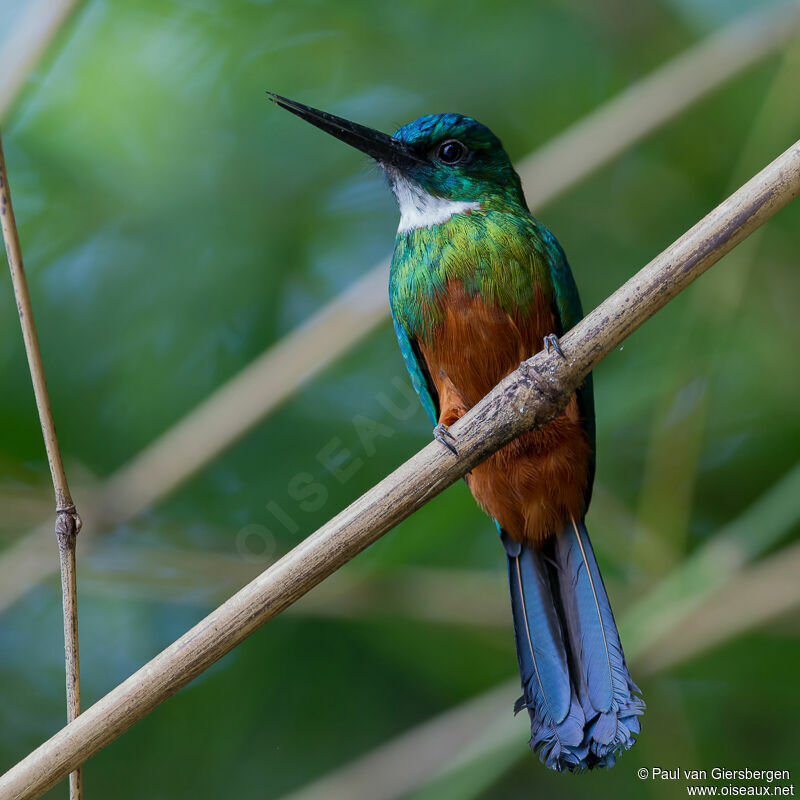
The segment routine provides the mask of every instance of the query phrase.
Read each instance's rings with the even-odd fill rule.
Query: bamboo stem
[[[81,527],[81,521],[76,511],[69,489],[58,444],[28,287],[24,269],[20,244],[13,209],[1,136],[0,139],[0,219],[22,330],[24,343],[55,494],[56,508],[55,532],[57,537],[61,569],[64,627],[67,712],[68,722],[72,722],[80,713],[80,690],[75,551],[76,536]],[[80,800],[82,793],[80,769],[76,769],[70,776],[70,800]]]
[[[163,498],[250,430],[313,375],[334,361],[389,318],[386,290],[389,268],[389,258],[377,264],[300,326],[278,342],[107,479],[103,500],[105,513],[125,520]],[[788,4],[754,12],[734,22],[670,60],[587,115],[520,161],[519,172],[530,208],[537,211],[733,77],[790,40],[800,28],[800,2],[794,0]]]
[[[79,0],[39,0],[29,4],[5,42],[0,55],[0,121],[18,97],[27,77],[70,16]]]
[[[788,3],[769,6],[737,19],[658,68],[579,120],[563,133],[546,144],[520,163],[520,173],[535,192],[530,202],[532,208],[555,199],[565,190],[595,171],[753,64],[796,36],[800,20],[800,2],[793,0]]]
[[[630,279],[559,341],[566,358],[543,352],[524,362],[451,428],[459,443],[459,458],[434,441],[286,555],[0,778],[0,800],[23,800],[38,796],[128,729],[333,572],[513,438],[527,430],[544,425],[558,414],[587,373],[609,352],[726,253],[800,193],[800,141],[786,151]]]
[[[95,522],[85,536],[84,548],[101,528],[123,522],[158,502],[223,452],[309,380],[388,319],[386,291],[388,260],[370,269],[355,283],[263,353],[109,477],[97,494],[82,501],[83,514]],[[800,28],[800,2],[794,0],[782,7],[769,7],[734,22],[691,47],[610,100],[521,161],[519,171],[530,206],[537,210],[714,90],[782,46]],[[0,555],[0,610],[8,607],[33,585],[50,575],[52,567],[39,556],[48,529],[39,526]]]

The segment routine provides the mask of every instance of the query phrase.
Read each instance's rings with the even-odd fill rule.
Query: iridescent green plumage
[[[469,296],[477,295],[508,314],[518,310],[528,314],[537,288],[552,305],[557,326],[552,332],[559,336],[581,319],[582,309],[577,289],[562,250],[553,235],[522,206],[489,198],[482,209],[456,215],[434,227],[398,232],[391,266],[389,292],[392,315],[403,355],[426,410],[435,422],[435,406],[430,395],[430,388],[424,385],[418,356],[409,343],[416,340],[427,341],[441,317],[448,281],[459,281]],[[592,441],[594,432],[593,404],[585,403]]]
[[[549,299],[554,295],[548,256],[533,217],[509,211],[475,210],[468,214],[458,214],[433,228],[418,228],[397,235],[391,269],[390,298],[394,317],[410,334],[428,341],[434,326],[441,320],[441,304],[450,281],[460,281],[469,296],[479,295],[509,314],[518,308],[527,313],[533,299],[534,287],[538,285]]]

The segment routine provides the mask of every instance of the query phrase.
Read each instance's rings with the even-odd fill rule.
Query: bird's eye
[[[452,139],[444,142],[439,146],[436,155],[437,159],[441,162],[448,165],[454,165],[464,160],[469,152],[466,146],[462,142]]]

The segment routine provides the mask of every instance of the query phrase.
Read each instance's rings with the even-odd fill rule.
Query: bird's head
[[[483,208],[527,208],[519,179],[499,139],[486,127],[472,118],[454,113],[423,116],[397,130],[392,136],[270,93],[270,98],[278,105],[374,158],[385,171],[401,210],[401,228],[423,227],[443,221],[456,211]]]

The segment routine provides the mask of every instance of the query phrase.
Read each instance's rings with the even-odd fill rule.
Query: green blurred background
[[[654,68],[741,15],[767,6],[755,0],[542,0],[395,3],[231,0],[90,0],[77,6],[2,119],[8,169],[57,426],[76,501],[263,351],[389,254],[397,222],[396,207],[378,171],[359,155],[268,103],[266,88],[388,131],[426,112],[460,111],[486,122],[518,160]],[[414,796],[436,798],[683,796],[683,784],[638,780],[639,767],[800,769],[797,598],[768,570],[798,563],[798,396],[800,204],[793,204],[652,320],[597,368],[598,486],[588,524],[648,709],[638,745],[610,772],[576,777],[551,774],[526,750],[526,719],[511,720],[512,689],[496,713],[512,734],[493,741],[491,726],[476,723],[478,741],[442,756],[444,775],[422,774],[419,760],[392,759],[385,770],[407,778]],[[462,482],[439,497],[86,764],[86,798],[279,798],[516,675],[503,552]],[[390,324],[384,324],[292,396],[253,431],[157,505],[79,548],[79,603],[84,707],[97,700],[244,583],[428,442],[431,428],[421,409],[397,419],[379,393],[403,400],[393,379],[406,377]],[[755,65],[539,211],[568,253],[586,308],[593,307],[737,186],[800,137],[797,42]],[[0,613],[0,770],[6,769],[64,724],[63,650],[58,583],[52,575]],[[51,487],[8,277],[0,285],[0,560],[51,512]],[[706,598],[672,633],[644,648],[653,621],[641,599],[733,525],[744,556],[720,596]],[[732,571],[721,546],[703,570],[685,572],[677,599]],[[24,2],[0,2],[0,52],[11,45]],[[349,450],[352,475],[340,482],[319,460],[325,447]],[[300,473],[322,485],[313,504],[292,499],[290,481]],[[359,438],[357,414],[382,424],[373,452]],[[380,779],[348,797],[382,797]],[[42,558],[57,563],[55,542]],[[64,783],[46,796],[66,797]]]

